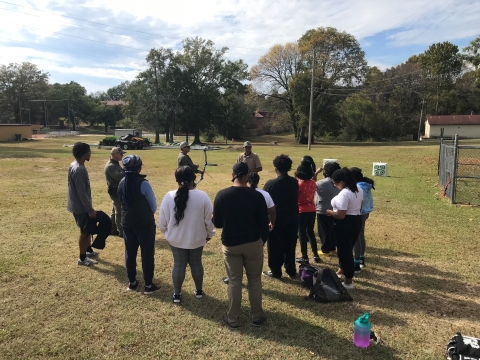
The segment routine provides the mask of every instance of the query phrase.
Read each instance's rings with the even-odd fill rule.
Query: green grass
[[[446,200],[438,200],[436,169],[438,147],[430,144],[381,144],[352,146],[315,144],[310,153],[320,166],[323,158],[337,158],[342,166],[359,166],[369,176],[373,162],[382,161],[389,163],[389,178],[376,178],[375,209],[367,222],[367,267],[355,280],[352,303],[322,304],[304,300],[307,293],[296,281],[264,279],[264,308],[268,317],[268,324],[259,330],[250,326],[248,298],[245,288],[242,306],[242,328],[236,332],[222,326],[221,317],[227,309],[227,291],[220,279],[225,275],[219,234],[206,245],[204,256],[206,298],[197,301],[193,294],[193,282],[188,272],[184,285],[182,306],[174,306],[171,301],[173,290],[171,279],[172,255],[161,233],[157,231],[155,281],[162,285],[162,291],[151,297],[127,292],[122,239],[110,237],[96,267],[88,268],[76,266],[78,233],[73,217],[66,209],[67,169],[72,160],[71,149],[61,145],[80,141],[97,143],[97,137],[48,139],[17,143],[0,144],[0,224],[0,280],[0,330],[1,358],[38,358],[79,359],[124,358],[303,359],[443,359],[446,342],[457,332],[480,337],[479,241],[480,207],[450,206]],[[151,183],[159,203],[166,192],[177,187],[173,177],[178,150],[172,149],[137,150],[145,165],[143,171]],[[295,146],[290,136],[255,138],[253,150],[260,155],[264,169],[261,173],[261,185],[274,176],[272,158],[281,153],[289,154],[297,167],[302,156],[308,153],[305,146]],[[243,142],[225,150],[208,152],[208,161],[219,165],[206,168],[209,174],[199,186],[213,199],[217,191],[230,185],[231,169]],[[92,148],[92,159],[87,164],[92,188],[94,208],[109,213],[111,206],[102,169],[109,157],[108,149]],[[373,328],[385,342],[364,350],[357,349],[352,345],[353,322],[365,311],[370,311]],[[190,155],[195,163],[203,164],[203,151],[192,151]],[[322,266],[336,268],[335,257],[324,257]],[[267,145],[276,140],[279,146]],[[138,273],[142,276],[139,260]]]

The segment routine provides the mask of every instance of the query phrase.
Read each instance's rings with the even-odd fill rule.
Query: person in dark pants
[[[129,280],[128,291],[135,291],[140,283],[136,278],[136,259],[139,245],[141,250],[142,266],[145,284],[144,294],[151,294],[161,289],[157,285],[153,284],[154,266],[155,238],[156,227],[154,217],[157,206],[156,199],[152,189],[149,183],[145,178],[147,176],[139,174],[142,167],[142,160],[136,155],[130,155],[125,157],[122,161],[125,171],[125,176],[120,182],[118,188],[118,194],[121,200],[122,214],[122,220],[121,224],[123,228],[125,248],[125,259],[127,274]]]
[[[316,202],[315,204],[317,216],[317,224],[318,232],[322,246],[321,247],[321,254],[328,254],[335,251],[336,249],[335,243],[332,232],[333,226],[333,217],[325,215],[327,210],[332,210],[331,201],[340,191],[333,184],[331,177],[336,170],[340,169],[340,165],[336,162],[330,162],[325,164],[323,169],[318,169],[317,173],[322,171],[325,178],[316,183]]]
[[[123,230],[121,224],[121,205],[120,200],[118,197],[118,186],[119,182],[124,176],[124,170],[119,163],[122,159],[125,152],[119,147],[114,147],[111,151],[111,156],[104,169],[107,185],[107,190],[112,202],[112,210],[111,214],[112,228],[111,235],[117,235],[123,239]]]
[[[268,264],[270,271],[263,272],[264,275],[275,278],[281,278],[282,274],[282,266],[284,266],[287,274],[292,278],[296,277],[295,254],[295,249],[297,240],[298,222],[298,183],[296,179],[288,175],[292,167],[292,161],[290,157],[282,154],[274,159],[273,164],[277,175],[276,179],[268,180],[263,189],[269,193],[276,206],[276,219],[275,226],[270,233],[267,243],[268,260]]]
[[[300,243],[302,257],[296,259],[296,262],[301,263],[309,263],[307,247],[307,243],[310,243],[315,263],[319,263],[321,260],[318,254],[318,250],[314,229],[316,215],[314,199],[316,188],[316,184],[314,180],[312,180],[314,173],[310,162],[303,160],[295,173],[295,177],[297,178],[299,187],[298,204],[299,211],[298,222],[298,232]]]
[[[362,222],[360,214],[363,200],[363,190],[357,185],[353,175],[348,168],[345,167],[335,171],[332,176],[332,180],[336,188],[340,190],[339,194],[332,199],[331,204],[334,210],[327,210],[326,214],[334,218],[333,234],[337,248],[337,252],[339,260],[339,269],[336,271],[338,276],[344,278],[344,287],[349,290],[354,288],[352,281],[354,274],[354,270],[353,247],[360,233]]]

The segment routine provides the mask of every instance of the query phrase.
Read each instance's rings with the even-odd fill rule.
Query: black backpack
[[[350,301],[354,300],[352,298],[342,284],[335,271],[327,268],[318,270],[313,279],[313,286],[308,297],[316,301],[324,303],[337,302]]]
[[[462,336],[459,332],[450,341],[447,345],[447,360],[480,360],[480,339],[475,338],[466,336]]]

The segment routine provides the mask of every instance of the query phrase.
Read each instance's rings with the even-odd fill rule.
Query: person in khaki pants
[[[213,211],[213,223],[215,227],[223,229],[221,237],[226,271],[229,278],[228,290],[229,304],[229,310],[222,320],[232,329],[238,329],[240,324],[239,318],[241,310],[243,268],[247,274],[250,306],[251,306],[252,326],[260,326],[265,322],[266,318],[262,308],[262,285],[261,280],[263,264],[263,246],[269,235],[269,222],[266,203],[262,194],[247,186],[248,175],[249,171],[248,165],[242,162],[238,162],[233,166],[232,175],[233,186],[222,190],[215,196]]]

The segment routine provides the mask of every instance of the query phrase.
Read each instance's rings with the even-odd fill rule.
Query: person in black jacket
[[[297,180],[287,174],[292,169],[292,161],[290,157],[282,154],[274,159],[273,164],[277,175],[276,179],[268,180],[263,189],[269,193],[276,207],[276,220],[274,229],[270,233],[267,244],[268,258],[268,265],[270,270],[263,273],[264,275],[275,278],[282,278],[282,264],[287,274],[292,278],[296,277],[295,249],[297,240],[298,222],[298,193],[299,189]]]
[[[236,330],[239,326],[239,318],[241,311],[243,267],[245,269],[248,281],[248,288],[252,319],[252,325],[261,326],[266,319],[262,306],[262,287],[261,278],[263,263],[263,246],[269,235],[269,221],[266,203],[262,194],[247,186],[249,169],[247,164],[240,162],[233,166],[232,176],[233,186],[219,191],[215,197],[213,209],[213,223],[215,227],[223,229],[221,237],[223,248],[224,260],[229,282],[228,287],[229,309],[223,320],[231,328]]]
[[[154,258],[156,225],[155,224],[154,215],[157,205],[155,196],[149,182],[145,179],[146,175],[140,175],[142,164],[142,160],[136,155],[129,155],[122,160],[125,170],[125,176],[120,182],[118,186],[118,194],[121,200],[122,214],[121,224],[123,228],[124,241],[125,245],[125,259],[127,274],[129,280],[129,284],[127,290],[133,291],[137,289],[139,283],[136,278],[136,259],[139,245],[141,250],[142,264],[145,286],[144,295],[152,294],[161,288],[152,283],[154,271]]]

